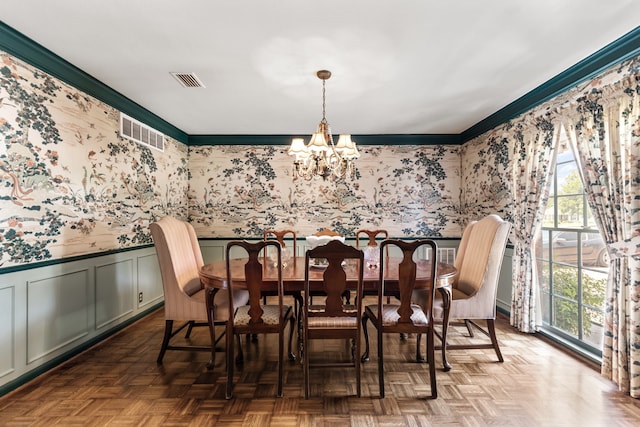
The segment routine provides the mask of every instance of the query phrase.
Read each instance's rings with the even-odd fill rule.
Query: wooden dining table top
[[[283,268],[283,283],[286,291],[300,291],[304,290],[305,270],[305,257],[295,257],[288,261]],[[206,287],[227,288],[227,271],[225,259],[202,265],[200,272],[200,280]],[[450,287],[457,271],[453,265],[444,263],[438,263],[437,269],[436,287]],[[431,260],[416,260],[416,287],[429,287],[431,280]],[[389,257],[384,259],[384,276],[385,284],[392,286],[397,285],[398,277],[398,265],[401,258]],[[277,290],[277,269],[269,259],[263,259],[263,284],[267,290],[271,287]],[[370,268],[365,266],[363,279],[365,292],[371,292],[376,291],[380,280],[380,273],[378,268]],[[244,277],[244,266],[247,258],[230,260],[231,273],[235,283],[241,283]],[[358,274],[357,261],[348,260],[344,268],[347,275],[347,285],[356,288]],[[310,269],[310,284],[321,282],[324,270],[321,266],[312,265]]]

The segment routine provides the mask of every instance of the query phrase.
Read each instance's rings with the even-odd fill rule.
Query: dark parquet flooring
[[[245,342],[245,363],[236,369],[234,399],[225,400],[224,353],[218,353],[214,371],[206,371],[208,356],[202,352],[167,352],[162,367],[155,363],[164,328],[163,310],[158,310],[105,341],[0,399],[0,426],[272,426],[276,427],[341,426],[640,426],[640,401],[618,392],[614,384],[600,376],[598,370],[535,336],[517,333],[504,318],[497,321],[498,335],[505,362],[498,363],[492,350],[455,350],[448,354],[453,370],[443,373],[440,355],[436,356],[439,397],[435,400],[429,399],[428,365],[414,362],[415,336],[401,341],[397,335],[384,336],[386,398],[379,398],[374,328],[369,329],[373,339],[371,360],[363,365],[361,398],[355,397],[355,376],[352,368],[312,369],[311,399],[304,400],[302,369],[298,362],[285,362],[284,398],[276,398],[277,358],[275,337],[259,336],[257,342]],[[341,358],[351,351],[343,341],[330,341],[313,345],[311,356],[319,358]],[[191,342],[207,344],[207,328],[198,328],[192,335]],[[464,328],[453,327],[454,341],[463,341]]]

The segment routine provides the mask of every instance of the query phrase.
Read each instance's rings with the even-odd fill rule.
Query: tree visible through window
[[[544,218],[542,230],[536,241],[537,268],[542,312],[543,330],[570,342],[595,355],[600,356],[603,336],[604,302],[609,260],[606,246],[596,226],[591,213],[587,205],[583,187],[573,153],[564,139],[559,142],[554,180]]]

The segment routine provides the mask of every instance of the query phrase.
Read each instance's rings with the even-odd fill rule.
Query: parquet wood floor
[[[312,369],[312,398],[304,400],[301,366],[296,362],[286,362],[284,398],[276,398],[277,370],[276,342],[274,337],[260,336],[257,342],[245,342],[245,364],[237,369],[233,400],[225,400],[224,353],[219,353],[214,371],[206,371],[207,354],[169,351],[160,367],[155,362],[162,337],[164,322],[163,311],[159,310],[71,360],[0,399],[0,426],[212,426],[272,426],[276,427],[343,426],[640,426],[640,401],[618,392],[615,385],[602,377],[596,369],[534,336],[518,333],[502,318],[497,322],[498,336],[505,361],[498,364],[492,350],[457,350],[449,353],[453,369],[443,373],[440,356],[436,355],[439,397],[434,400],[425,399],[429,394],[428,365],[414,363],[415,336],[402,341],[396,336],[385,336],[386,398],[379,399],[374,329],[371,361],[363,365],[362,398],[355,397],[355,376],[352,368]],[[313,346],[313,357],[345,357],[349,350],[344,342],[336,341]],[[192,341],[206,344],[208,336],[205,328],[199,328],[192,335]]]

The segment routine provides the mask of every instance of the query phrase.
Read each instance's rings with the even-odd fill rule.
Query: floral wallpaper
[[[119,112],[109,106],[38,70],[8,55],[0,52],[0,242],[0,268],[33,262],[150,244],[149,222],[166,213],[187,217],[186,193],[188,184],[187,146],[167,138],[165,153],[119,137]]]
[[[513,219],[509,207],[513,200],[510,181],[511,177],[511,169],[510,146],[506,137],[499,131],[492,131],[464,144],[461,149],[462,172],[461,185],[461,211],[464,223],[481,218],[489,214],[498,214],[504,219],[513,223]]]
[[[329,228],[346,236],[354,236],[359,228],[386,229],[393,237],[460,237],[460,183],[461,171],[459,146],[360,146],[356,177],[353,181],[313,179],[309,181],[292,178],[292,158],[288,155],[286,146],[206,146],[189,148],[189,217],[199,237],[261,237],[264,229],[294,229],[299,237],[309,235],[323,228]]]
[[[119,136],[119,111],[63,82],[8,54],[0,52],[0,179],[0,269],[34,262],[58,259],[150,244],[149,223],[166,214],[191,219],[200,237],[260,237],[265,229],[285,227],[295,229],[300,237],[327,226],[348,236],[360,228],[386,228],[392,236],[460,237],[460,207],[461,166],[459,146],[362,146],[354,182],[292,179],[291,173],[292,159],[286,154],[287,146],[204,146],[190,147],[165,136],[165,152],[146,147]]]
[[[118,136],[120,111],[11,56],[0,51],[0,179],[0,268],[152,244],[148,223],[167,214],[191,220],[201,238],[261,237],[264,229],[293,228],[301,237],[327,227],[352,237],[359,228],[385,228],[392,237],[431,237],[458,238],[467,222],[495,212],[513,223],[513,155],[509,141],[514,138],[514,119],[460,146],[412,146],[392,145],[360,146],[361,158],[357,160],[357,172],[354,181],[308,180],[292,178],[292,161],[285,146],[188,146],[165,136],[165,152],[148,148]],[[535,110],[552,110],[560,101],[551,100]],[[611,75],[625,74],[624,67],[611,69]],[[602,81],[593,79],[590,87]]]

